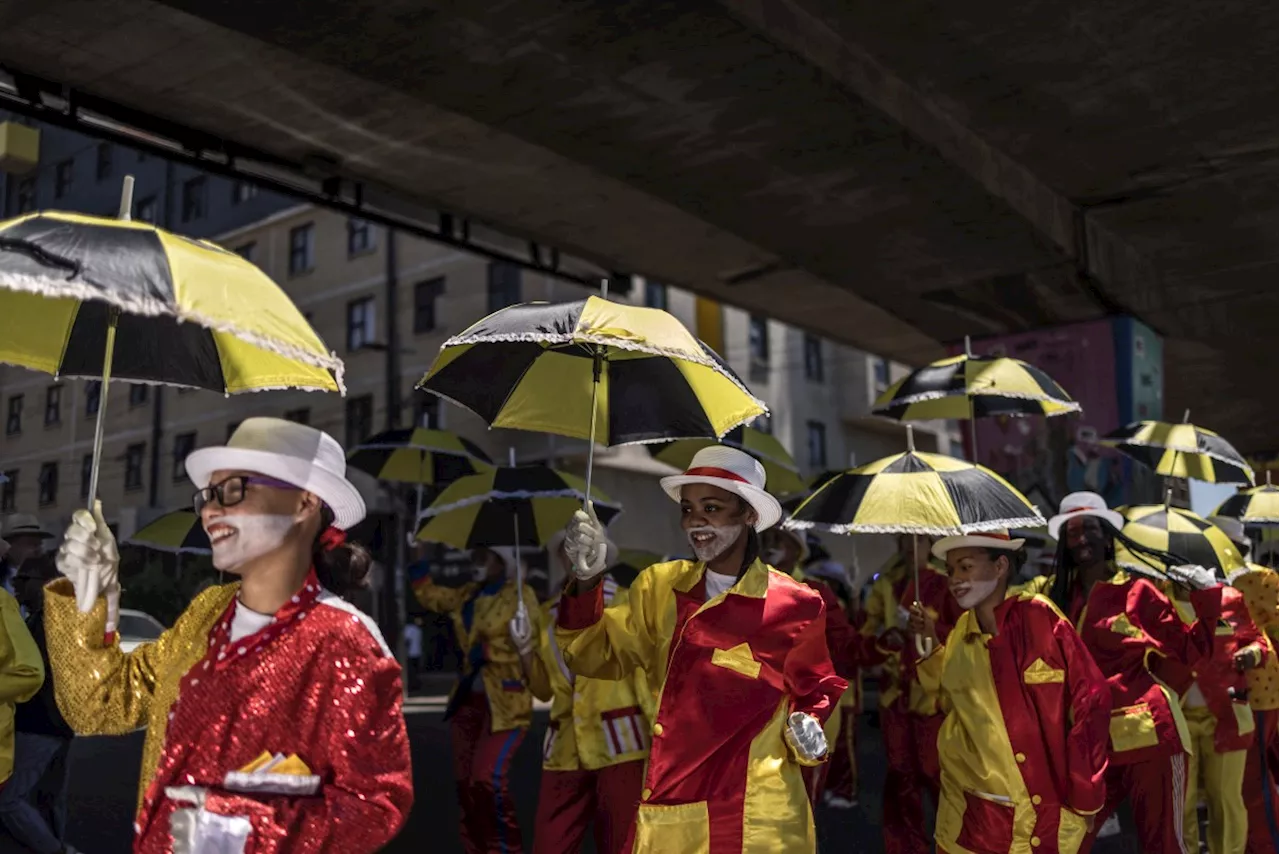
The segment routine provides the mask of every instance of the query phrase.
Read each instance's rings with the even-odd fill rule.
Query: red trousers
[[[1248,817],[1247,854],[1275,854],[1280,844],[1280,816],[1277,811],[1277,764],[1280,760],[1277,754],[1277,710],[1255,712],[1256,739],[1247,752],[1243,793]]]
[[[843,715],[837,744],[832,747],[833,752],[829,763],[825,787],[825,791],[849,801],[856,801],[858,792],[857,767],[856,754],[857,708],[853,706],[846,706],[842,708]]]
[[[560,771],[542,770],[535,830],[534,854],[569,854],[579,851],[588,823],[593,822],[593,833],[597,854],[622,854],[627,851],[628,831],[636,816],[643,783],[645,763],[642,759],[594,770]]]
[[[1107,797],[1103,809],[1095,815],[1093,829],[1081,845],[1082,853],[1090,850],[1101,827],[1125,798],[1129,801],[1137,831],[1139,847],[1145,854],[1188,854],[1184,840],[1182,812],[1187,798],[1187,756],[1180,753],[1170,758],[1163,758],[1125,765],[1110,765],[1106,775]]]
[[[521,832],[509,787],[510,768],[515,755],[526,733],[525,728],[492,733],[487,700],[484,694],[473,694],[460,704],[451,721],[453,768],[461,814],[460,833],[465,854],[519,854],[523,850]]]
[[[926,816],[923,796],[926,790],[930,793],[934,805],[938,804],[940,781],[937,739],[944,715],[920,716],[896,707],[881,708],[881,732],[885,743],[887,770],[883,795],[883,833],[885,854],[930,854],[934,845],[926,830]]]

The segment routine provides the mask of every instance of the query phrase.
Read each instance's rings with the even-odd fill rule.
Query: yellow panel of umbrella
[[[1122,533],[1142,546],[1169,553],[1182,562],[1220,569],[1225,576],[1244,566],[1243,557],[1227,535],[1212,523],[1189,510],[1163,505],[1141,505],[1124,508],[1123,514],[1126,520]],[[1116,564],[1141,573],[1164,575],[1166,568],[1128,549],[1122,544],[1117,544]]]
[[[804,491],[809,487],[800,476],[798,465],[776,437],[750,426],[740,426],[726,433],[719,442],[744,451],[760,461],[766,472],[766,489],[777,496],[790,496]],[[716,442],[711,439],[687,439],[672,442],[668,444],[650,446],[651,452],[656,459],[683,471],[688,468],[695,454],[700,450]]]

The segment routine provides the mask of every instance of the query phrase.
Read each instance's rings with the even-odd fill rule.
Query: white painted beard
[[[248,562],[267,554],[280,546],[294,524],[294,517],[286,515],[247,514],[221,517],[213,524],[234,528],[234,534],[215,541],[211,536],[212,560],[214,567],[220,571],[233,571]]]
[[[721,527],[708,525],[691,529],[686,533],[689,543],[697,559],[705,563],[716,559],[732,547],[745,529],[745,525],[734,525]],[[695,541],[695,535],[711,534],[712,538],[699,542]]]
[[[960,594],[953,590],[953,594],[961,608],[965,610],[971,609],[991,595],[998,585],[999,579],[993,579],[972,581],[967,584],[967,588]]]

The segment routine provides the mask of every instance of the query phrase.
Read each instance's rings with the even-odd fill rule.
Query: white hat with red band
[[[1095,492],[1083,491],[1069,494],[1061,500],[1059,513],[1048,520],[1048,533],[1055,540],[1060,540],[1061,527],[1071,519],[1084,516],[1092,516],[1107,521],[1117,532],[1125,526],[1125,519],[1119,512],[1109,509],[1104,498]]]
[[[676,502],[681,501],[681,487],[694,483],[703,483],[715,486],[738,495],[756,511],[758,518],[754,527],[756,531],[763,531],[778,523],[783,513],[780,503],[765,490],[766,475],[761,463],[745,452],[722,445],[712,445],[697,452],[684,474],[665,477],[660,480],[661,488]]]
[[[999,529],[990,531],[945,537],[934,543],[931,550],[934,557],[945,562],[948,551],[963,548],[978,548],[1017,551],[1027,542],[1021,538],[1012,538],[1007,529]]]

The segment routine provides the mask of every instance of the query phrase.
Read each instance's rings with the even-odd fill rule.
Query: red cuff
[[[588,628],[600,620],[603,612],[603,586],[601,582],[591,590],[579,593],[562,595],[559,607],[557,622],[559,627],[568,630],[580,630]]]
[[[104,633],[104,646],[110,647],[114,643],[117,636],[117,633],[113,631]]]

